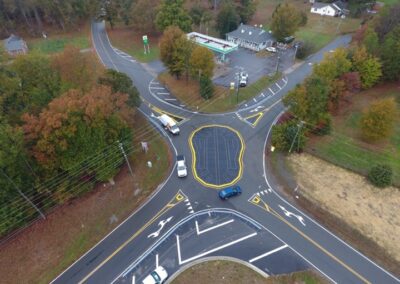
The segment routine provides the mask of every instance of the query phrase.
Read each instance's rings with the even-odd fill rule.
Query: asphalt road
[[[234,257],[258,268],[270,275],[298,271],[307,268],[313,268],[334,283],[400,283],[399,279],[366,257],[289,203],[276,191],[277,185],[271,182],[270,173],[266,167],[264,151],[271,127],[284,109],[279,99],[311,73],[312,65],[321,61],[324,53],[346,44],[351,40],[349,36],[340,37],[316,54],[307,59],[306,63],[286,75],[284,84],[279,83],[273,95],[260,97],[232,112],[214,115],[204,114],[187,110],[177,101],[166,101],[159,98],[151,89],[151,85],[161,85],[145,67],[112,47],[104,30],[104,23],[93,23],[92,28],[92,39],[98,55],[104,65],[129,75],[138,89],[144,101],[140,109],[169,142],[175,153],[184,154],[190,169],[194,159],[199,153],[190,148],[190,135],[203,126],[219,125],[233,129],[239,133],[244,142],[243,154],[237,163],[241,168],[234,183],[243,187],[243,195],[222,202],[218,197],[216,189],[205,186],[189,171],[188,177],[179,180],[174,170],[147,202],[107,236],[55,279],[52,283],[138,283],[158,265],[164,266],[171,275],[194,261],[211,256],[225,256]],[[163,130],[153,115],[164,111],[183,118],[180,123],[181,135],[173,137]],[[212,151],[213,143],[205,143],[203,148]]]

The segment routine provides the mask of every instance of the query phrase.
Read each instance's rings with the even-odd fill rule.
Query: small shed
[[[15,56],[19,54],[25,54],[28,52],[28,48],[26,42],[21,38],[20,37],[13,34],[10,34],[12,35],[8,38],[4,40],[4,43],[5,49],[9,55]]]
[[[314,2],[314,3],[311,8],[311,13],[315,13],[317,14],[330,16],[334,17],[336,16],[340,16],[342,13],[341,9],[336,5],[332,3],[328,3]]]
[[[242,47],[256,51],[259,51],[274,44],[275,40],[271,33],[267,32],[264,29],[263,30],[261,24],[260,27],[241,24],[237,29],[233,31],[226,34],[226,40],[237,44]]]

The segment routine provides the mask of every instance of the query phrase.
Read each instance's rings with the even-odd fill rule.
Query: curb
[[[184,266],[183,266],[174,273],[165,283],[166,284],[171,284],[173,280],[174,280],[183,272],[189,268],[190,268],[198,264],[210,261],[216,261],[221,260],[235,262],[245,266],[262,275],[263,277],[268,278],[270,275],[266,273],[262,270],[255,266],[245,261],[236,258],[223,256],[216,256],[212,257],[206,257],[192,262]]]

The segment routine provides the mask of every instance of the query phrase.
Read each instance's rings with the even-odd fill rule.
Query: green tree
[[[177,77],[179,79],[182,74],[188,69],[189,65],[189,60],[190,54],[187,53],[190,51],[191,42],[187,39],[185,34],[178,27],[172,26],[167,28],[164,32],[162,37],[160,40],[160,56],[161,60],[167,68],[170,74]]]
[[[22,210],[26,207],[21,205],[27,202],[22,199],[18,191],[24,192],[31,191],[32,182],[32,178],[25,164],[27,162],[28,158],[24,145],[24,139],[22,131],[9,125],[4,119],[0,117],[0,202],[2,205],[0,209],[0,217],[2,221],[0,227],[0,235],[2,236],[13,229],[26,223],[35,214],[30,209]]]
[[[379,12],[379,16],[378,21],[376,25],[375,30],[377,32],[378,36],[381,41],[391,32],[395,29],[399,27],[400,23],[400,3],[395,4],[397,5],[385,5],[385,7]]]
[[[142,32],[152,32],[156,30],[155,22],[157,14],[157,9],[153,8],[159,4],[159,0],[138,0],[134,5],[131,11],[131,20],[135,28],[136,29]]]
[[[361,81],[362,88],[367,89],[371,87],[376,84],[382,75],[381,65],[378,58],[372,56],[368,54],[366,48],[363,46],[356,49],[352,58],[353,64],[353,69],[359,73]]]
[[[290,150],[293,152],[301,152],[304,147],[306,143],[305,128],[302,127],[302,125],[294,120],[289,121],[281,124],[273,125],[272,132],[271,143],[278,151],[287,152]]]
[[[209,77],[203,76],[201,76],[200,81],[200,93],[201,97],[207,100],[211,98],[213,95],[214,91],[214,87],[212,81]]]
[[[297,31],[302,21],[301,15],[299,11],[292,5],[287,3],[278,4],[278,5],[275,9],[272,15],[271,29],[274,36],[278,41],[282,41],[285,37],[292,36]]]
[[[378,56],[380,47],[379,40],[377,33],[371,28],[368,28],[365,32],[365,34],[362,43],[366,48],[369,54],[371,54],[375,56]]]
[[[129,76],[124,73],[116,71],[112,69],[107,69],[104,75],[99,78],[98,82],[103,85],[107,85],[111,87],[113,93],[118,93],[127,94],[129,97],[127,104],[131,107],[139,107],[141,102],[139,93]]]
[[[381,56],[382,66],[383,75],[384,79],[392,81],[398,80],[400,77],[400,26],[391,32],[386,36],[382,45],[381,52],[380,51]]]
[[[238,13],[240,17],[240,19],[242,23],[248,23],[251,19],[254,14],[255,13],[257,4],[255,0],[240,0],[239,3],[237,10],[238,8]]]
[[[208,49],[204,47],[200,46],[196,46],[193,50],[193,51],[190,58],[190,63],[192,75],[197,77],[200,79],[201,76],[205,76],[209,78],[213,77],[214,66],[215,66],[213,53]]]
[[[395,100],[392,97],[387,99],[382,99],[371,104],[371,105],[368,109],[364,110],[362,117],[360,121],[361,125],[361,131],[364,139],[368,141],[373,142],[381,140],[387,138],[392,134],[397,113],[396,104]]]
[[[164,31],[167,27],[171,26],[175,26],[179,27],[182,31],[186,32],[190,32],[191,30],[192,21],[189,15],[183,6],[184,0],[163,0],[158,13],[156,17],[156,26],[160,31]]]
[[[337,48],[334,52],[326,54],[320,64],[314,66],[313,73],[317,76],[327,81],[325,82],[330,82],[333,80],[338,78],[345,73],[350,71],[352,64],[348,57],[348,53],[346,49],[342,48]]]
[[[219,32],[221,37],[225,37],[226,33],[230,32],[236,29],[238,26],[240,19],[240,17],[236,11],[236,10],[232,4],[227,2],[222,7],[217,16],[216,23],[216,27]]]

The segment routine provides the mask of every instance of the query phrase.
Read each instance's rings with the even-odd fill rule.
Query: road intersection
[[[228,201],[219,200],[216,189],[221,182],[228,183],[220,176],[214,180],[214,187],[200,182],[191,173],[186,179],[179,179],[172,171],[168,178],[142,206],[94,247],[56,278],[52,283],[138,283],[158,265],[164,266],[171,275],[192,262],[211,256],[225,256],[239,259],[270,275],[293,272],[309,268],[314,269],[334,283],[400,283],[399,279],[357,251],[285,200],[275,189],[277,185],[272,183],[265,161],[265,150],[272,126],[285,109],[280,101],[283,96],[310,74],[313,64],[319,63],[325,52],[350,43],[350,36],[340,37],[312,57],[304,64],[278,81],[273,90],[264,90],[255,100],[251,100],[234,111],[221,114],[207,114],[189,110],[181,102],[159,98],[165,96],[173,98],[159,82],[138,62],[112,47],[105,30],[104,23],[92,23],[93,44],[100,59],[105,66],[129,75],[140,92],[143,102],[139,109],[168,140],[175,153],[185,155],[188,165],[196,165],[197,152],[190,148],[191,138],[204,127],[210,126],[231,129],[238,133],[244,144],[241,160],[222,163],[218,167],[227,168],[231,165],[239,165],[236,170],[241,172],[239,178],[235,180],[238,175],[232,174],[231,182],[243,186],[243,195]],[[168,113],[181,119],[179,123],[181,134],[174,138],[164,131],[154,117],[154,113]],[[197,140],[200,152],[214,151],[217,144],[207,138]],[[230,159],[239,159],[238,153],[229,154],[230,149],[238,149],[233,143],[231,147],[222,147],[227,154],[221,155]]]

